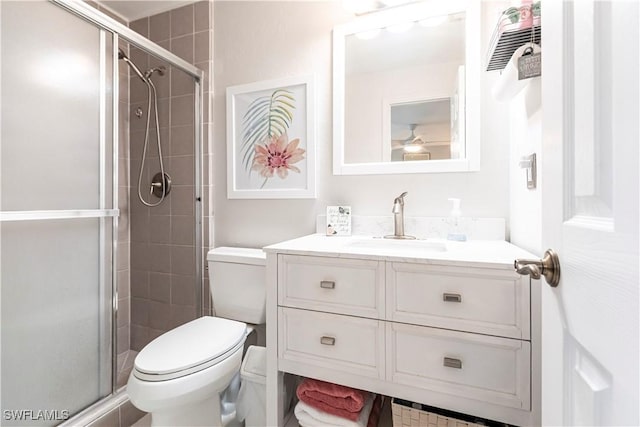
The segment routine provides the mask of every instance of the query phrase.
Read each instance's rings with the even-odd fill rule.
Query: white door
[[[543,84],[543,139],[541,169],[543,224],[543,246],[557,250],[561,266],[561,281],[557,289],[542,284],[542,425],[639,425],[639,263],[638,258],[639,142],[639,3],[635,1],[544,1]]]

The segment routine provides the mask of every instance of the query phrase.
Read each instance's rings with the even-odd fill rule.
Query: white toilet
[[[230,426],[236,423],[232,404],[221,400],[221,393],[226,390],[231,395],[237,392],[238,373],[242,362],[243,346],[249,330],[246,323],[255,324],[265,324],[265,254],[258,249],[219,247],[208,252],[207,258],[213,305],[216,317],[207,316],[199,318],[161,335],[142,349],[135,360],[134,368],[128,380],[127,391],[132,404],[141,410],[151,413],[151,426]],[[227,390],[235,388],[234,393]],[[229,387],[233,379],[234,385]]]

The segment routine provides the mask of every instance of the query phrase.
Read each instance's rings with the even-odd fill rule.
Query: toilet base
[[[242,423],[236,419],[236,411],[225,414],[221,414],[221,400],[219,394],[212,398],[179,407],[174,407],[166,411],[156,411],[151,414],[151,426],[154,427],[196,426],[221,427],[242,427]],[[219,420],[216,424],[215,420]]]
[[[204,370],[184,377],[163,381],[153,382],[140,380],[132,373],[128,382],[127,390],[132,404],[143,411],[151,413],[151,426],[202,426],[231,427],[232,421],[235,417],[235,411],[229,416],[221,416],[221,393],[225,391],[239,371],[242,358],[242,346],[235,353],[219,363]]]

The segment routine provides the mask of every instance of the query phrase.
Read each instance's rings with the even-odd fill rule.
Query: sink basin
[[[385,249],[393,251],[427,251],[442,252],[447,251],[446,243],[441,241],[425,240],[403,240],[375,238],[368,238],[355,240],[347,244],[348,247],[356,248],[385,250]]]

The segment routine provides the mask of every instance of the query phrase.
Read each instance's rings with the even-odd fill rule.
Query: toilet
[[[151,413],[151,426],[229,426],[240,425],[235,418],[234,402],[239,386],[239,376],[245,340],[251,329],[247,324],[264,324],[266,319],[265,253],[258,249],[221,247],[208,251],[207,258],[211,291],[215,317],[205,316],[189,322],[163,334],[144,347],[137,356],[126,387],[131,403],[141,410]]]

